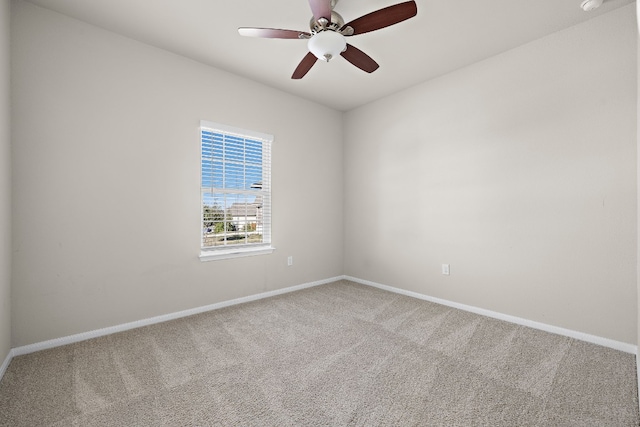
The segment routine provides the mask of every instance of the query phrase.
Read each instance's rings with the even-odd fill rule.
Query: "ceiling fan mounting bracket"
[[[324,31],[328,30],[338,32],[345,24],[344,20],[341,15],[334,11],[331,11],[331,21],[325,18],[321,18],[317,20],[313,17],[311,18],[310,23],[310,30],[312,34],[315,34]]]

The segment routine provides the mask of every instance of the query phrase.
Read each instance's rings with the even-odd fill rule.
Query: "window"
[[[210,260],[271,253],[271,192],[270,185],[271,145],[274,136],[234,128],[210,122],[201,121],[201,260]]]

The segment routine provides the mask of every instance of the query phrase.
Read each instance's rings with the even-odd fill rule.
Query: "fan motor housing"
[[[340,14],[332,10],[331,17],[331,23],[322,18],[317,21],[313,16],[310,21],[310,31],[314,34],[327,30],[338,31],[343,27],[345,23],[344,20]]]

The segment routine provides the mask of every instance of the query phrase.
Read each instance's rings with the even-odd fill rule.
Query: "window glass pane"
[[[270,224],[264,220],[270,220],[270,195],[263,185],[263,180],[269,180],[269,154],[270,145],[265,145],[265,141],[253,139],[203,128],[202,133],[201,189],[202,193],[202,248],[213,248],[234,245],[250,245],[270,242]]]
[[[243,165],[241,165],[230,163],[226,163],[224,172],[225,182],[224,188],[231,189],[241,189],[245,187],[244,182],[244,169]]]
[[[224,188],[224,167],[223,162],[219,161],[213,161],[212,164],[212,179],[213,181],[212,186],[216,188]]]
[[[262,229],[262,199],[252,195],[238,194],[203,193],[203,246],[218,246],[253,243],[263,243]]]
[[[224,151],[225,161],[238,162],[244,162],[244,140],[236,138],[230,137],[225,138],[225,144]]]
[[[258,141],[246,140],[246,159],[247,163],[258,164],[262,164],[263,158],[262,160],[263,155],[262,150],[262,143]]]
[[[202,209],[203,221],[203,237],[202,246],[217,246],[224,245],[225,235],[229,228],[230,218],[226,215],[225,200],[225,194],[203,193],[203,205]]]
[[[261,189],[262,177],[262,166],[247,166],[246,171],[246,189],[253,188]]]

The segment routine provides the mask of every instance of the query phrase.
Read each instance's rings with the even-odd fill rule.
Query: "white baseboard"
[[[341,280],[344,276],[340,276],[327,279],[294,286],[239,298],[209,305],[167,314],[123,324],[77,334],[14,348],[11,353],[13,357],[27,354],[103,336],[115,333],[185,317],[226,307],[279,295],[303,289],[321,285]]]
[[[0,368],[0,380],[1,380],[12,358],[18,356],[124,331],[210,311],[239,304],[262,299],[341,280],[348,280],[365,285],[463,310],[493,318],[581,340],[637,355],[638,347],[634,345],[537,322],[484,309],[429,296],[349,276],[343,275],[322,280],[253,295],[213,304],[118,325],[36,343],[14,348],[9,353]]]
[[[632,354],[637,354],[638,346],[605,338],[546,324],[497,312],[429,296],[415,292],[405,290],[345,275],[343,279],[404,295],[420,299],[451,307],[481,315],[540,330],[588,342]]]
[[[10,349],[5,359],[0,367],[0,381],[1,381],[14,355],[13,349]]]

